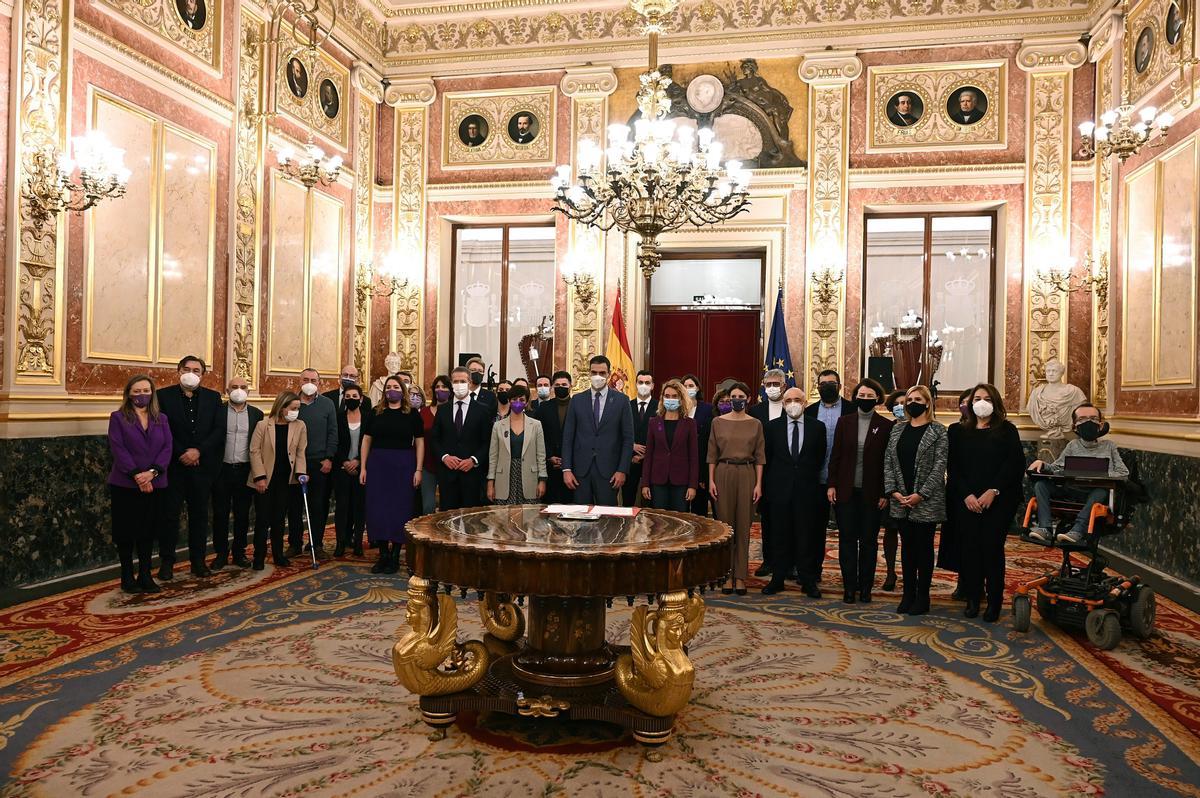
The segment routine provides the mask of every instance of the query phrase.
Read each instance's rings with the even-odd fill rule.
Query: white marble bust
[[[1047,440],[1064,439],[1072,429],[1071,415],[1073,410],[1088,399],[1079,387],[1062,381],[1065,370],[1063,366],[1058,360],[1052,359],[1045,364],[1045,381],[1034,387],[1029,398],[1029,410],[1031,418],[1043,431],[1042,438]]]
[[[384,360],[385,366],[385,373],[376,379],[369,388],[368,394],[373,406],[378,407],[382,405],[384,385],[388,377],[397,373],[402,369],[402,359],[398,352],[389,352]]]

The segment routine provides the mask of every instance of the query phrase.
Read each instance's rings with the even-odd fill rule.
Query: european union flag
[[[781,369],[786,375],[785,389],[796,386],[795,372],[793,371],[784,318],[783,291],[781,286],[778,293],[775,311],[765,355],[764,376],[766,371],[774,368]]]

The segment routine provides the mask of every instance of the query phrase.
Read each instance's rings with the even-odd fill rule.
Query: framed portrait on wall
[[[96,4],[144,29],[169,46],[170,50],[181,55],[213,77],[220,77],[222,60],[222,34],[223,0],[97,0]],[[179,70],[169,57],[163,65]]]
[[[1007,148],[1006,104],[1008,60],[989,60],[901,65],[873,66],[867,68],[867,152],[918,151],[936,151],[948,149],[1003,149]]]
[[[206,0],[175,0],[176,10],[183,24],[193,31],[202,31],[207,23],[207,7]]]
[[[341,113],[343,101],[349,96],[350,76],[348,68],[324,52],[313,54],[308,51],[298,52],[280,46],[275,75],[276,89],[273,93],[273,106],[277,112],[283,114],[322,137],[332,145],[344,149],[349,145],[349,115]]]
[[[554,166],[555,116],[558,89],[554,86],[473,92],[450,92],[443,95],[442,169],[468,169],[482,167],[506,167]]]
[[[891,95],[886,104],[888,121],[894,126],[902,128],[915,126],[920,122],[924,114],[924,101],[919,92],[908,90],[903,90]]]
[[[337,87],[332,80],[327,78],[321,81],[319,90],[320,94],[319,100],[322,112],[328,119],[336,119],[340,110],[340,99]]]
[[[288,60],[286,74],[288,87],[292,95],[298,100],[302,99],[307,95],[308,89],[308,76],[307,69],[298,57],[293,57]]]
[[[948,115],[953,122],[960,125],[972,125],[977,124],[986,116],[988,104],[987,94],[977,86],[968,85],[956,88],[949,95],[946,106]]]
[[[1139,74],[1145,73],[1150,64],[1153,53],[1155,41],[1154,28],[1147,24],[1139,33],[1136,40],[1133,63],[1135,71]]]

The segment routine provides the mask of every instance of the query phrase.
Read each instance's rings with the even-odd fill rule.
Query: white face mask
[[[539,386],[537,389],[537,395],[539,399],[544,400],[549,398],[551,394],[551,388],[548,386]]]
[[[636,387],[638,396],[644,399],[649,397],[652,391],[652,385],[639,383]]]
[[[687,394],[689,398],[695,400],[697,396],[698,392],[698,388],[687,388]]]
[[[195,389],[200,384],[201,380],[200,376],[190,372],[186,372],[180,375],[179,381],[182,387],[189,390]]]
[[[804,411],[804,407],[802,403],[798,402],[793,402],[784,406],[785,411],[788,416],[793,419],[797,419],[801,417]]]
[[[298,420],[299,416],[299,410],[292,410],[285,413],[285,419],[289,422],[293,422]]]
[[[782,389],[778,386],[766,386],[765,393],[769,401],[773,402],[778,401],[782,393]]]
[[[301,392],[306,396],[311,397],[317,393],[317,385],[313,383],[304,383],[301,387]]]
[[[978,418],[986,419],[992,416],[994,409],[992,402],[985,400],[978,400],[973,403],[972,407],[975,414]]]
[[[608,384],[608,376],[593,374],[590,378],[591,385],[593,390],[600,391]]]
[[[452,382],[452,390],[455,396],[459,399],[461,399],[467,396],[469,392],[469,388],[466,382]]]
[[[229,391],[229,399],[233,404],[240,405],[245,404],[249,395],[246,390],[240,388],[236,388]]]

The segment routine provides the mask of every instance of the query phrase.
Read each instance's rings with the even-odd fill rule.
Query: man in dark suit
[[[751,407],[748,414],[761,422],[765,432],[768,422],[783,415],[782,395],[786,380],[786,375],[781,369],[770,369],[763,374],[763,399]],[[770,523],[770,506],[765,490],[758,507],[759,514],[763,561],[754,576],[763,577],[771,575],[771,555],[772,547]]]
[[[920,116],[913,107],[912,96],[908,94],[902,93],[897,96],[895,104],[889,108],[887,113],[889,121],[897,127],[909,127],[915,125],[919,120]]]
[[[633,453],[633,416],[629,399],[609,386],[611,363],[605,356],[594,356],[589,363],[591,389],[573,396],[567,412],[562,442],[564,482],[567,488],[575,491],[575,501],[582,504],[613,505],[628,476]]]
[[[818,500],[817,477],[825,457],[826,437],[823,422],[804,414],[804,394],[800,388],[789,388],[783,398],[785,414],[765,425],[765,442],[766,464],[763,480],[763,494],[771,502],[773,576],[762,592],[769,595],[783,591],[785,577],[795,568],[799,571],[801,587],[809,598],[821,598],[817,583],[823,555],[824,525],[814,518],[813,509]],[[818,538],[820,545],[813,545],[812,538]]]
[[[160,388],[157,393],[160,410],[167,416],[173,439],[172,462],[168,471],[167,506],[163,529],[159,539],[160,559],[159,580],[172,580],[181,509],[186,501],[188,510],[188,547],[192,575],[203,577],[210,573],[205,561],[210,521],[210,502],[213,484],[221,469],[226,425],[220,395],[217,391],[199,385],[207,369],[201,357],[188,355],[178,363],[179,384]]]
[[[433,445],[440,458],[438,470],[439,510],[446,510],[478,506],[482,499],[488,464],[490,439],[495,411],[481,400],[473,399],[470,390],[470,370],[458,366],[450,374],[452,398],[437,410],[432,429]]]
[[[531,400],[528,412],[536,417],[539,409],[543,404],[551,401],[554,395],[551,376],[540,374],[535,379],[535,386],[533,392],[534,398]]]
[[[346,387],[357,384],[363,392],[360,408],[365,411],[371,409],[372,405],[370,398],[366,394],[366,390],[359,381],[360,371],[352,364],[347,364],[341,371],[338,387],[321,394],[332,401],[339,412],[344,412],[343,394]]]
[[[254,492],[248,485],[249,469],[249,445],[255,429],[264,416],[263,412],[248,403],[248,380],[244,377],[233,377],[228,383],[228,399],[223,416],[225,423],[224,452],[220,472],[214,483],[212,495],[214,559],[209,570],[218,571],[230,563],[229,533],[229,520],[231,508],[234,520],[232,562],[241,569],[252,566],[245,554],[248,539],[250,508]]]
[[[838,372],[827,368],[818,375],[817,384],[820,400],[809,405],[805,410],[806,417],[818,419],[824,425],[826,437],[823,462],[819,474],[819,494],[814,508],[816,528],[819,533],[811,538],[810,543],[814,547],[810,555],[818,560],[816,575],[818,582],[822,573],[820,565],[824,560],[826,536],[831,508],[827,499],[828,467],[838,419],[842,416],[855,412],[855,403],[842,398],[842,385]]]
[[[552,397],[540,403],[536,416],[537,420],[542,424],[546,450],[547,470],[547,489],[544,497],[548,504],[573,503],[573,491],[567,489],[564,482],[563,474],[562,435],[569,406],[572,386],[572,377],[568,371],[557,371],[552,376]]]
[[[494,418],[498,408],[498,403],[494,392],[490,389],[483,386],[486,374],[486,365],[480,357],[472,357],[466,364],[470,379],[470,393],[471,401],[477,401],[490,407]]]
[[[962,125],[975,124],[983,118],[983,111],[978,107],[979,103],[978,93],[974,90],[969,88],[964,88],[957,93],[957,108],[953,102],[950,109],[950,116],[955,123]]]
[[[633,416],[634,443],[629,474],[622,488],[622,502],[624,506],[630,507],[636,504],[638,498],[646,447],[648,421],[657,414],[658,400],[653,396],[654,384],[652,373],[647,370],[639,370],[634,381],[638,396],[630,399]]]

